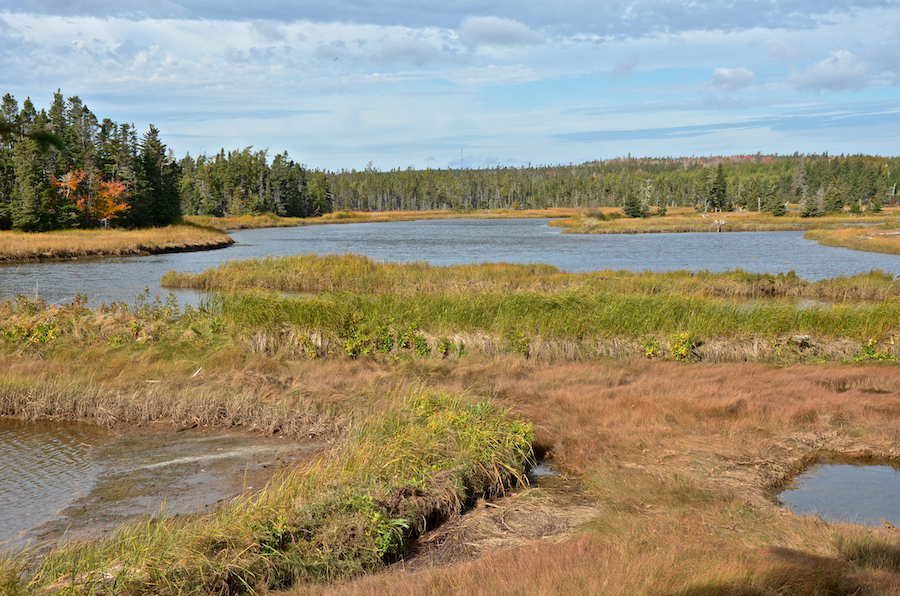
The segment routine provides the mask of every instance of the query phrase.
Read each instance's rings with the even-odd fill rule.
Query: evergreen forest
[[[788,205],[796,205],[800,216],[809,217],[848,210],[876,212],[897,201],[900,157],[812,154],[661,158],[620,158],[579,164],[457,169],[375,169],[370,162],[364,170],[325,171],[294,162],[285,151],[270,159],[268,150],[248,148],[208,155],[176,157],[160,139],[160,131],[152,125],[140,135],[134,125],[98,119],[77,96],[66,98],[58,90],[49,108],[38,110],[28,98],[20,105],[9,93],[3,97],[0,109],[0,229],[38,231],[76,227],[141,227],[167,225],[186,215],[230,216],[265,213],[294,217],[310,217],[334,211],[453,210],[621,207],[627,216],[637,217],[675,206],[689,206],[704,211],[752,210],[784,215]]]

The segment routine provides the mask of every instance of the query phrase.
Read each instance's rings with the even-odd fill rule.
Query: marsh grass
[[[271,213],[225,217],[203,216],[184,216],[185,221],[218,229],[223,231],[241,229],[248,229],[348,223],[366,223],[439,219],[492,219],[515,218],[560,218],[570,216],[575,210],[570,208],[552,208],[548,209],[526,210],[495,209],[491,210],[441,211],[395,211],[373,212],[343,210],[305,218],[282,217]]]
[[[812,282],[805,281],[792,272],[778,275],[751,273],[739,270],[720,273],[679,271],[638,273],[608,270],[588,273],[564,273],[554,266],[537,264],[521,265],[502,263],[490,263],[438,267],[424,263],[381,263],[364,256],[351,254],[333,255],[307,254],[287,257],[271,257],[230,262],[198,274],[168,272],[162,279],[163,287],[186,287],[208,291],[259,289],[306,293],[343,292],[377,294],[417,295],[430,294],[475,294],[487,292],[530,292],[550,294],[579,289],[591,292],[626,294],[681,294],[715,297],[754,298],[805,298],[838,302],[882,300],[900,293],[900,284],[890,275],[879,271]]]
[[[486,389],[535,425],[536,444],[549,453],[558,469],[583,481],[585,496],[597,502],[597,514],[572,537],[562,542],[533,541],[519,548],[491,551],[449,567],[407,572],[398,566],[391,572],[324,589],[298,586],[288,594],[546,594],[818,596],[829,594],[890,595],[900,590],[900,541],[895,530],[838,525],[785,513],[773,504],[771,488],[794,475],[809,460],[836,451],[861,460],[880,457],[897,458],[894,448],[900,433],[900,369],[880,367],[798,367],[782,369],[750,364],[715,366],[641,361],[540,364],[508,359],[462,365],[442,383],[463,383],[477,390]]]
[[[232,239],[223,233],[212,228],[196,225],[174,225],[162,228],[150,228],[134,230],[107,229],[87,230],[70,230],[36,233],[5,231],[0,232],[0,261],[20,261],[46,259],[66,259],[88,257],[121,256],[155,254],[169,252],[183,252],[224,247],[233,243]]]
[[[889,295],[900,284],[881,272],[808,284],[792,275],[768,276],[737,272],[727,274],[687,273],[628,275],[611,279],[604,275],[569,277],[547,266],[476,265],[447,269],[421,264],[387,266],[359,256],[307,257],[249,263],[247,285],[253,285],[255,277],[287,264],[278,275],[314,279],[305,289],[337,286],[337,290],[296,297],[272,292],[216,291],[198,309],[180,306],[172,296],[164,300],[140,296],[134,305],[116,303],[90,311],[80,301],[58,307],[22,297],[0,303],[0,347],[75,361],[93,357],[110,365],[131,359],[140,362],[196,362],[199,369],[218,350],[222,355],[243,350],[293,359],[313,359],[331,356],[400,358],[458,358],[468,352],[491,356],[507,352],[541,360],[644,357],[684,360],[792,362],[838,360],[893,360],[900,355],[895,337],[900,337],[900,301],[896,299],[818,305],[770,296],[792,293],[849,297]],[[118,376],[127,376],[134,365],[125,365]],[[443,285],[439,276],[446,273],[453,282]],[[756,299],[741,298],[740,293],[756,294]],[[671,339],[684,336],[685,345]],[[648,354],[648,341],[657,347]]]
[[[671,341],[673,334],[685,334],[691,338],[691,353],[704,354],[703,344],[723,341],[755,347],[734,355],[746,360],[753,351],[760,352],[759,342],[770,344],[761,353],[791,360],[800,353],[828,358],[828,348],[822,344],[817,350],[805,351],[805,346],[854,340],[859,351],[872,339],[875,352],[896,355],[894,337],[899,335],[900,301],[891,300],[870,304],[810,308],[786,301],[743,302],[673,294],[642,295],[594,293],[576,290],[554,294],[514,293],[445,294],[412,296],[357,294],[325,294],[305,300],[257,292],[216,293],[207,306],[237,329],[255,329],[256,344],[266,349],[283,347],[314,356],[337,353],[348,331],[358,335],[362,346],[354,354],[379,352],[377,329],[390,333],[411,328],[427,340],[430,352],[439,349],[441,338],[454,337],[468,349],[504,345],[506,350],[527,355],[538,355],[537,345],[556,357],[574,348],[581,356],[616,355],[608,346],[624,340],[634,355],[640,354],[640,342],[654,336],[659,344],[670,346],[665,355],[680,359]],[[799,334],[810,338],[792,346],[789,338]],[[727,359],[728,351],[718,346],[715,359]],[[845,348],[838,346],[830,355],[845,354]],[[396,345],[386,352],[397,353],[401,344]]]
[[[847,227],[839,229],[832,229],[810,230],[804,234],[804,238],[813,240],[820,244],[864,251],[892,254],[900,254],[900,235],[895,224],[885,224],[880,226],[862,227]]]
[[[153,593],[158,594],[250,594],[303,582],[335,581],[377,569],[401,552],[405,540],[458,513],[475,498],[499,493],[522,480],[531,454],[531,428],[488,403],[417,388],[395,400],[395,405],[357,425],[344,442],[327,457],[285,472],[256,494],[242,496],[213,514],[175,519],[161,516],[124,526],[108,539],[63,543],[43,554],[29,553],[0,559],[0,581],[23,594]]]
[[[278,227],[292,227],[306,225],[306,218],[280,217],[271,212],[259,215],[246,215],[222,217],[194,215],[184,216],[184,220],[192,224],[213,228],[221,231]]]
[[[643,357],[644,333],[618,343],[625,358],[570,362],[539,361],[534,356],[550,339],[529,335],[528,359],[521,356],[516,316],[538,326],[547,306],[556,304],[556,318],[573,316],[576,292],[533,298],[526,292],[499,307],[492,295],[469,297],[484,312],[453,313],[455,295],[438,295],[416,307],[417,296],[335,294],[300,300],[252,293],[228,295],[191,314],[156,300],[91,310],[78,303],[54,308],[29,299],[0,303],[2,327],[54,322],[60,333],[44,343],[21,336],[1,340],[4,375],[0,390],[39,417],[110,412],[110,424],[129,415],[117,412],[117,400],[150,418],[200,403],[220,425],[219,408],[247,400],[247,420],[275,406],[305,411],[348,432],[330,455],[277,478],[259,495],[247,496],[210,516],[144,521],[124,527],[108,540],[56,548],[45,559],[37,554],[0,560],[0,584],[11,594],[241,594],[283,589],[297,593],[396,594],[469,593],[748,594],[752,595],[895,594],[900,587],[895,561],[897,539],[778,513],[770,492],[822,454],[889,458],[900,437],[900,369],[888,363],[778,368],[748,363],[717,365],[659,361]],[[392,571],[348,583],[354,577],[385,569],[409,538],[453,517],[478,495],[501,494],[520,477],[528,434],[583,490],[574,497],[598,503],[598,514],[576,536],[558,544],[538,543],[415,575]],[[383,313],[391,313],[394,337],[414,327],[431,342],[441,339],[431,319],[489,325],[496,318],[503,333],[443,333],[447,341],[465,340],[466,355],[446,358],[436,350],[426,357],[392,358],[400,353],[309,361],[285,359],[286,321],[305,321],[325,337],[330,327],[336,343],[349,322],[374,337]],[[270,351],[246,353],[239,343],[270,332]],[[893,313],[877,302],[867,318],[880,326]],[[501,347],[492,358],[479,355],[478,338]],[[559,343],[586,349],[585,337],[563,335]],[[700,353],[721,344],[701,335]],[[110,346],[107,335],[127,335],[125,343]],[[657,337],[665,359],[669,335]],[[625,322],[620,329],[643,329],[640,322]],[[687,303],[722,300],[683,296]],[[401,394],[384,388],[412,386]],[[288,323],[299,338],[301,324]]]
[[[408,330],[421,342],[415,356],[476,350],[487,356],[507,351],[544,359],[619,358],[646,352],[647,340],[661,347],[647,357],[725,361],[749,360],[783,362],[868,358],[868,351],[895,358],[900,305],[896,298],[900,283],[881,271],[808,283],[792,273],[775,275],[735,271],[723,273],[698,272],[636,273],[607,271],[585,274],[567,274],[547,265],[489,264],[437,267],[423,263],[385,264],[357,255],[303,255],[228,263],[197,275],[167,273],[164,284],[215,291],[206,306],[239,329],[252,330],[250,344],[258,351],[283,352],[314,358],[342,353],[352,357],[382,353],[397,355],[405,345],[401,335]],[[691,339],[689,348],[675,347],[670,338],[683,334]],[[298,297],[250,290],[254,289],[302,292]],[[834,302],[818,305],[800,299]]]
[[[718,228],[714,221],[724,219],[727,223],[720,229],[724,232],[755,231],[794,231],[833,227],[864,222],[880,223],[892,217],[887,213],[852,217],[839,215],[815,218],[801,218],[797,213],[775,218],[772,214],[747,211],[737,212],[711,212],[705,217],[693,210],[685,208],[674,208],[668,210],[665,216],[654,216],[642,218],[615,217],[616,210],[603,209],[603,217],[588,211],[581,211],[566,219],[550,222],[550,226],[566,228],[563,233],[600,234],[672,233],[695,232],[717,232]]]
[[[328,456],[278,477],[264,489],[204,517],[148,519],[122,528],[107,541],[71,543],[48,552],[0,558],[0,584],[11,594],[249,594],[293,587],[294,593],[588,593],[673,595],[896,594],[900,586],[894,535],[869,539],[849,528],[837,535],[823,522],[780,514],[771,502],[774,490],[815,459],[835,452],[851,458],[893,458],[900,435],[900,368],[853,355],[897,353],[891,341],[900,320],[896,298],[815,308],[769,297],[760,287],[776,286],[775,295],[803,285],[795,276],[673,274],[612,280],[600,274],[581,287],[555,271],[499,266],[459,276],[456,282],[483,275],[479,291],[412,291],[406,287],[432,273],[402,273],[406,280],[297,298],[256,291],[221,292],[198,309],[147,299],[90,310],[81,302],[55,307],[25,298],[0,302],[0,392],[16,411],[36,418],[83,415],[112,423],[164,416],[183,423],[250,424],[257,419],[297,420],[297,434],[322,424],[349,430]],[[582,488],[576,497],[598,503],[596,518],[562,544],[541,543],[417,575],[395,572],[346,583],[396,560],[408,539],[456,516],[477,496],[499,496],[522,479],[533,435],[535,443]],[[876,274],[831,282],[834,294],[887,293],[895,282],[887,275]],[[844,353],[845,365],[778,368],[733,361],[747,358],[786,363],[819,360]],[[761,300],[725,299],[709,287],[735,293],[754,286]],[[695,356],[674,363],[673,346],[688,345]],[[648,340],[654,339],[660,353],[647,359]],[[416,354],[417,338],[423,338],[431,352]],[[692,361],[730,360],[727,366]],[[496,275],[505,289],[490,289]]]

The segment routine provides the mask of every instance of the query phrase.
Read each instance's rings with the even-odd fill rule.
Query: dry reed
[[[5,231],[0,232],[0,261],[14,261],[156,254],[168,252],[183,252],[221,248],[234,243],[231,238],[214,229],[190,225],[174,225],[163,228],[151,228],[135,230],[104,229],[92,230],[71,230],[36,233]]]

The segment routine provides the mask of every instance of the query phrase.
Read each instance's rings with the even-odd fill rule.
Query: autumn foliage
[[[126,200],[129,195],[125,183],[117,180],[102,180],[100,171],[96,167],[89,177],[86,172],[79,168],[73,168],[60,179],[52,177],[52,183],[59,197],[76,206],[90,225],[103,224],[107,225],[121,213],[130,208]]]

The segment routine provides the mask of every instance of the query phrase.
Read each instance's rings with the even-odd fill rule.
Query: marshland
[[[620,159],[564,167],[326,172],[251,150],[174,161],[153,126],[138,145],[135,130],[104,121],[102,134],[128,150],[98,144],[88,160],[60,144],[42,148],[42,120],[30,128],[6,126],[1,148],[10,192],[0,197],[0,308],[0,412],[13,432],[52,430],[63,459],[78,461],[42,489],[53,518],[22,528],[0,554],[0,591],[11,596],[339,594],[548,594],[756,595],[895,594],[900,590],[900,537],[890,521],[870,527],[793,513],[780,505],[779,492],[805,471],[826,462],[899,466],[900,295],[894,158],[809,156],[668,160]],[[8,515],[27,518],[38,499],[24,496]],[[57,92],[54,105],[62,115],[70,109]],[[6,482],[32,487],[24,473]]]
[[[0,409],[22,421],[79,420],[115,430],[246,432],[310,447],[300,459],[270,468],[269,482],[211,510],[170,517],[149,511],[104,534],[66,537],[2,555],[0,581],[9,594],[506,593],[707,594],[893,594],[900,588],[899,537],[891,526],[865,527],[796,515],[779,506],[777,491],[813,463],[838,460],[896,465],[898,453],[900,286],[891,272],[866,270],[811,280],[794,273],[595,270],[526,263],[437,264],[378,260],[358,254],[285,255],[221,261],[207,270],[164,274],[161,286],[196,289],[203,297],[192,303],[148,295],[89,306],[84,298],[55,303],[31,296],[10,297],[0,305]],[[560,475],[538,479],[527,473],[538,458]]]

